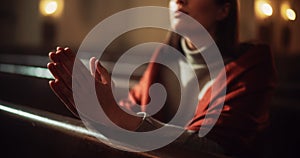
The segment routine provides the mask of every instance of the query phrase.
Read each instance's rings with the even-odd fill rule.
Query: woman
[[[200,88],[205,91],[204,95],[199,99],[197,110],[192,120],[186,128],[186,133],[178,140],[185,140],[184,145],[191,150],[209,152],[221,154],[234,155],[244,154],[249,155],[258,135],[265,129],[268,123],[268,108],[267,104],[274,84],[274,69],[270,50],[265,46],[260,45],[242,44],[238,44],[238,7],[237,0],[171,0],[170,2],[177,10],[187,14],[202,24],[216,42],[222,54],[226,72],[227,79],[225,85],[220,85],[219,90],[227,89],[226,95],[217,94],[211,95],[211,88],[214,84],[218,84],[218,77],[211,79],[206,69],[194,70],[200,72],[201,75],[197,74],[199,81]],[[152,84],[157,82],[161,83],[165,86],[169,96],[164,107],[155,116],[144,119],[127,114],[120,109],[113,98],[110,85],[111,80],[110,76],[104,67],[93,57],[90,61],[91,73],[96,79],[96,88],[100,104],[106,113],[114,123],[125,129],[143,131],[158,128],[163,125],[158,121],[167,122],[175,115],[177,109],[178,93],[171,93],[177,90],[171,81],[162,76],[169,73],[169,72],[158,64],[150,63],[139,84],[133,88],[128,101],[120,104],[130,107],[131,103],[137,103],[141,105],[146,105],[150,100],[148,93],[148,89]],[[73,64],[75,57],[71,50],[67,48],[58,48],[57,51],[49,54],[50,58],[53,61],[47,65],[49,69],[55,77],[55,81],[50,81],[50,86],[57,95],[75,115],[77,114],[72,97],[71,84],[71,75]],[[200,56],[205,50],[196,48],[188,37],[181,37],[175,33],[171,33],[167,44],[181,51],[192,65],[200,66],[206,64]],[[204,117],[216,115],[215,108],[222,104],[219,100],[225,100],[220,116],[217,120],[212,130],[203,138],[196,137],[200,128],[204,126]],[[176,22],[172,24],[175,29],[184,26],[178,17],[171,17]],[[157,53],[159,55],[163,50]]]

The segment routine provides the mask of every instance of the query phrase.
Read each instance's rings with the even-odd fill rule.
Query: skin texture
[[[49,57],[51,61],[48,65],[48,68],[55,78],[55,80],[49,81],[49,85],[55,93],[74,115],[78,116],[78,113],[75,107],[72,90],[72,70],[75,60],[77,60],[81,66],[81,72],[83,77],[89,75],[95,78],[95,83],[98,99],[103,109],[110,119],[117,125],[125,129],[130,130],[135,130],[141,122],[141,118],[133,116],[124,112],[124,111],[119,108],[117,103],[116,103],[112,94],[111,83],[111,78],[108,72],[100,63],[96,58],[90,58],[90,71],[84,67],[84,65],[78,60],[73,52],[68,48],[58,47],[55,52],[50,52]],[[213,0],[172,0],[169,2],[173,4],[175,11],[180,11],[185,13],[189,15],[195,19],[199,22],[208,30],[213,38],[216,27],[216,22],[224,18],[228,15],[229,5],[220,6],[216,5]],[[175,19],[176,23],[172,26],[177,27],[184,27],[185,24],[181,22],[179,17],[170,17]],[[194,48],[191,42],[187,38],[186,40],[191,49]],[[84,92],[84,85],[83,90]]]
[[[112,93],[111,84],[111,80],[110,76],[108,72],[100,63],[96,58],[90,58],[90,71],[84,67],[84,65],[79,61],[75,61],[79,63],[82,75],[83,76],[90,75],[95,78],[96,94],[97,92],[98,99],[103,109],[110,119],[117,125],[125,129],[131,130],[135,130],[140,123],[142,118],[131,116],[120,109],[115,101]],[[79,116],[77,111],[75,107],[72,90],[72,70],[75,59],[75,54],[68,48],[64,48],[58,47],[56,51],[49,53],[49,57],[51,62],[47,64],[48,68],[55,78],[55,80],[49,81],[49,85],[55,93],[74,115]],[[82,91],[88,91],[83,87]]]
[[[172,11],[176,12],[173,16],[172,13],[170,19],[171,17],[172,26],[174,30],[180,29],[191,30],[195,29],[199,29],[199,28],[191,26],[190,24],[186,24],[177,11],[183,12],[184,13],[190,16],[197,21],[209,32],[211,37],[215,39],[215,37],[217,22],[222,20],[228,16],[230,8],[230,4],[226,4],[221,6],[215,4],[214,0],[170,0],[170,4],[169,5]],[[186,41],[191,50],[196,49],[188,38],[186,37]]]

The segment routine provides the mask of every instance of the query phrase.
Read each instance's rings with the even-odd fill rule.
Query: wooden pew
[[[48,85],[48,80],[52,78],[47,72],[45,66],[47,62],[47,57],[14,55],[8,55],[6,56],[0,55],[0,123],[1,127],[0,134],[1,134],[0,147],[3,155],[8,155],[11,157],[126,157],[181,157],[186,156],[191,157],[218,158],[223,158],[223,156],[206,153],[190,151],[170,150],[159,150],[146,153],[128,152],[109,147],[94,136],[102,133],[94,133],[87,130],[81,121],[75,118],[52,92]],[[33,61],[39,61],[38,63]]]

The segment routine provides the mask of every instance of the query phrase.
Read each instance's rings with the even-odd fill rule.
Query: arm
[[[75,60],[78,60],[75,62],[79,62],[82,75],[92,75],[95,79],[95,84],[97,92],[98,99],[103,109],[110,119],[116,124],[121,127],[129,130],[133,130],[137,128],[141,121],[141,118],[137,117],[131,115],[126,113],[120,109],[115,101],[112,93],[111,84],[111,79],[109,74],[105,68],[101,65],[99,61],[92,57],[90,61],[91,72],[77,59],[74,53],[68,48],[63,49],[63,48],[58,47],[56,52],[50,52],[49,56],[51,61],[48,65],[48,68],[53,75],[55,79],[54,81],[50,81],[49,84],[51,88],[54,92],[60,99],[68,108],[72,113],[78,117],[78,112],[76,108],[73,96],[72,87],[72,71]],[[81,82],[80,84],[85,84]],[[81,86],[84,88],[86,86]]]
[[[180,127],[164,124],[150,117],[145,117],[142,119],[139,117],[135,117],[126,113],[119,108],[112,95],[112,92],[110,84],[111,80],[109,75],[106,69],[93,57],[90,61],[91,72],[90,73],[81,62],[80,64],[82,68],[82,75],[91,75],[95,78],[96,84],[95,84],[97,91],[99,101],[103,107],[104,111],[108,114],[111,120],[119,126],[125,129],[140,132],[154,130],[163,126],[171,126],[173,130],[177,130],[182,127]],[[77,60],[75,56],[71,50],[67,48],[58,48],[56,52],[52,52],[49,54],[51,61],[48,65],[49,69],[55,78],[55,80],[49,82],[50,86],[55,93],[68,108],[77,116],[79,116],[74,101],[72,91],[72,70],[75,60]],[[198,148],[197,144],[202,144],[206,142],[201,138],[199,138],[196,132],[186,130],[181,136],[172,143],[160,149],[158,149],[152,152],[155,155],[167,157],[182,156],[196,157],[200,156],[213,157],[219,157],[214,155],[207,152],[206,148],[200,147]],[[171,134],[172,130],[165,134]]]

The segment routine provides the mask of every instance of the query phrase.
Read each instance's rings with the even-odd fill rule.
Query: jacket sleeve
[[[128,98],[124,99],[119,102],[119,105],[124,107],[128,109],[129,110],[135,105],[140,105],[141,110],[140,111],[144,112],[146,107],[145,107],[150,101],[149,93],[149,89],[152,84],[157,81],[157,77],[159,66],[155,61],[160,51],[160,49],[156,52],[155,52],[148,64],[147,68],[143,75],[138,84],[133,87],[130,91],[128,95]]]

